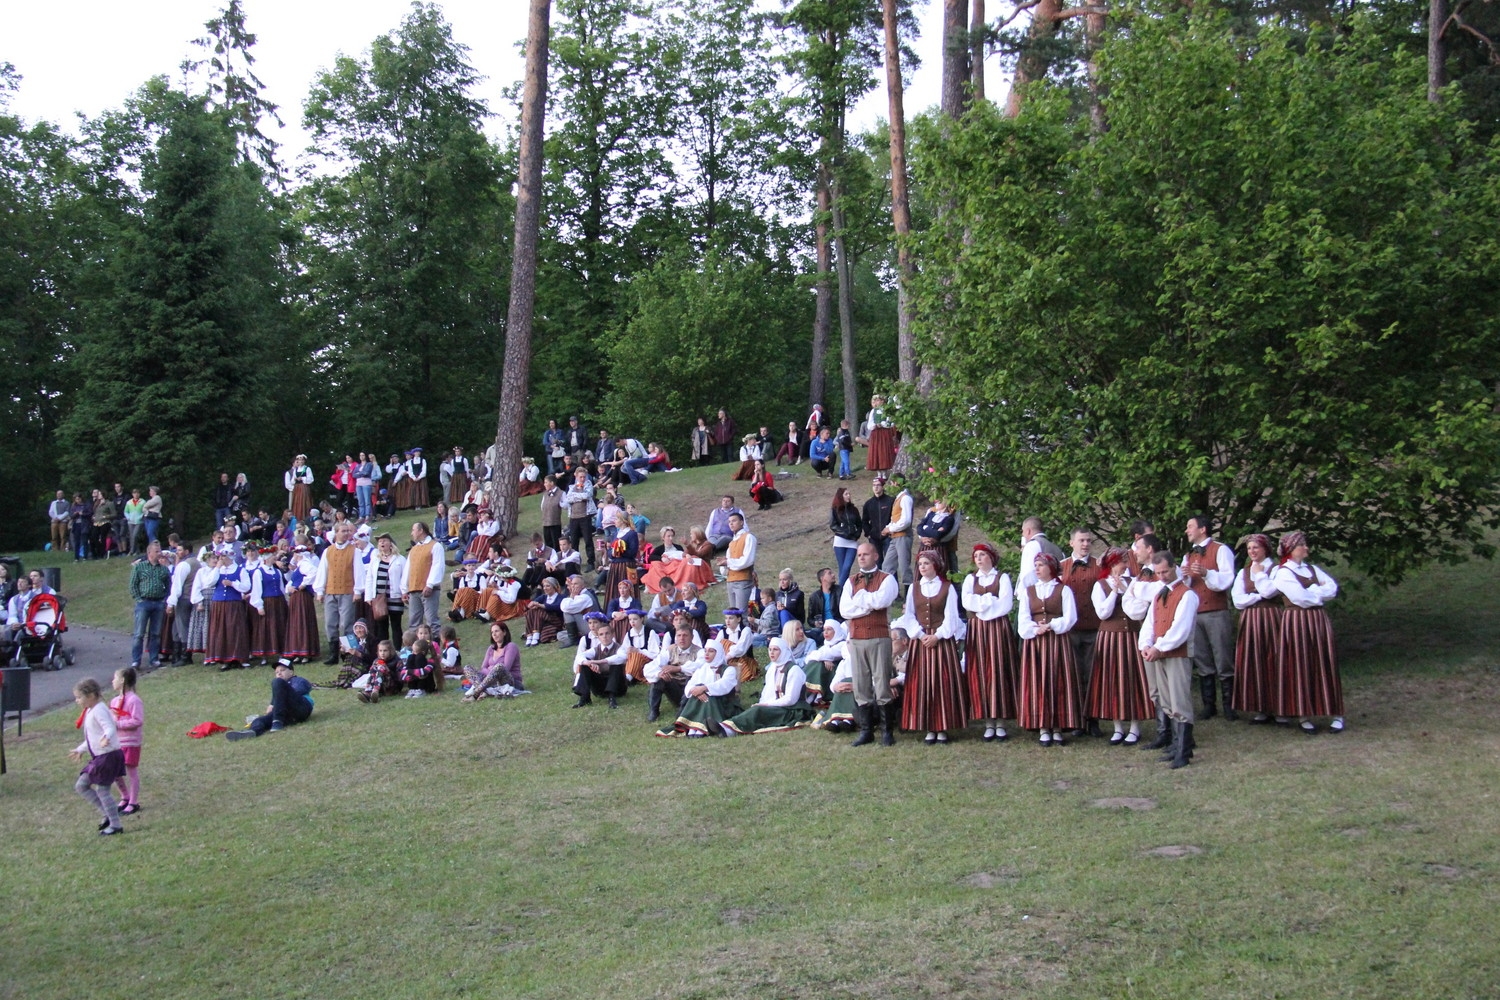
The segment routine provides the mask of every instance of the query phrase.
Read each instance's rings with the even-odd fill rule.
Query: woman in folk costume
[[[482,560],[487,558],[493,540],[498,537],[500,524],[492,515],[489,506],[481,506],[478,513],[478,519],[467,545],[464,557]]]
[[[313,585],[319,563],[318,559],[305,544],[299,544],[292,552],[291,570],[287,577],[288,620],[283,652],[286,657],[303,662],[315,660],[321,655],[321,643]]]
[[[242,667],[249,660],[249,639],[244,596],[251,588],[249,573],[235,562],[231,554],[225,553],[217,556],[213,592],[209,600],[208,646],[205,664],[218,664],[221,671]]]
[[[540,469],[532,457],[522,457],[522,463],[518,475],[518,496],[524,497],[541,494],[544,490],[541,480]]]
[[[812,723],[812,727],[837,732],[852,731],[856,726],[852,667],[846,655],[848,634],[845,626],[837,620],[827,619],[823,627],[823,645],[808,655],[805,670],[810,676],[815,667],[828,678],[824,683],[825,706]]]
[[[482,621],[498,622],[524,617],[526,602],[520,598],[521,584],[513,567],[506,563],[498,565],[490,578],[490,587],[482,593],[483,609],[478,616]]]
[[[613,596],[619,593],[619,586],[622,581],[629,584],[633,597],[637,585],[640,542],[639,536],[623,508],[617,507],[613,515],[614,536],[608,545],[608,568],[605,580],[605,592]]]
[[[525,646],[533,646],[554,641],[564,625],[561,604],[563,593],[556,579],[549,576],[542,579],[540,592],[534,595],[526,607],[525,615],[526,625]]]
[[[307,456],[298,453],[291,466],[284,474],[284,485],[288,493],[287,506],[299,522],[305,522],[312,505],[311,486],[313,482],[313,472],[307,464]]]
[[[398,453],[392,453],[387,463],[384,467],[387,495],[390,502],[396,509],[403,509],[401,505],[405,494],[406,486],[406,472],[405,459],[411,457],[408,451],[405,455]]]
[[[1091,602],[1099,620],[1092,671],[1083,714],[1089,719],[1114,720],[1114,731],[1108,742],[1111,746],[1136,745],[1140,737],[1140,721],[1154,717],[1155,710],[1150,697],[1145,667],[1138,648],[1138,628],[1125,611],[1124,598],[1129,589],[1129,551],[1122,547],[1111,547],[1100,563],[1099,578],[1091,590]]]
[[[804,671],[794,663],[785,639],[777,637],[770,640],[768,647],[769,662],[764,686],[757,704],[725,720],[721,725],[726,735],[746,735],[788,731],[806,725],[814,715],[813,709],[803,700]]]
[[[217,579],[217,566],[212,550],[206,547],[199,555],[199,565],[187,583],[191,612],[188,623],[185,652],[189,655],[206,653],[208,648],[208,624],[212,592]]]
[[[1018,629],[1021,639],[1021,666],[1018,723],[1024,729],[1039,730],[1041,746],[1063,746],[1063,732],[1080,728],[1082,716],[1074,655],[1066,634],[1078,622],[1073,592],[1057,580],[1061,565],[1053,555],[1043,552],[1034,559],[1037,582],[1024,588],[1018,599]]]
[[[628,615],[632,610],[644,610],[636,595],[634,586],[626,578],[616,582],[612,595],[605,609],[605,614],[609,617],[611,629],[617,639],[622,639],[629,626]]]
[[[453,576],[453,603],[448,615],[450,621],[457,622],[467,619],[477,618],[483,607],[481,592],[488,584],[487,576],[481,576],[479,560],[467,554],[463,559],[459,569]]]
[[[872,472],[884,472],[893,468],[899,440],[893,424],[888,417],[885,407],[885,398],[878,394],[871,397],[871,408],[866,417],[868,452],[866,469]]]
[[[1273,550],[1269,537],[1263,534],[1251,534],[1246,540],[1247,563],[1237,574],[1231,589],[1231,598],[1239,614],[1236,642],[1232,703],[1240,713],[1249,713],[1251,724],[1264,724],[1271,720],[1271,692],[1277,672],[1276,643],[1282,608],[1272,574],[1276,567],[1271,555]]]
[[[666,525],[660,532],[660,545],[653,550],[647,570],[640,581],[651,593],[659,593],[668,585],[680,587],[683,583],[692,582],[701,588],[712,585],[716,580],[710,563],[702,557],[690,554],[676,542],[675,528]]]
[[[987,542],[974,545],[972,557],[975,569],[963,582],[961,602],[968,615],[964,660],[970,719],[985,722],[983,740],[1004,741],[1009,738],[1002,720],[1016,718],[1019,710],[1020,659],[1016,636],[1008,617],[1015,602],[1009,575],[998,571],[998,550]]]
[[[742,445],[739,451],[740,463],[732,478],[736,481],[750,481],[753,477],[756,462],[763,460],[763,449],[759,443],[758,436],[754,434],[746,434],[742,440]]]
[[[746,610],[730,608],[723,611],[725,622],[718,639],[728,663],[735,668],[741,683],[749,683],[760,676],[760,668],[753,651],[754,630],[748,624]]]
[[[739,713],[738,687],[741,681],[737,669],[726,661],[722,647],[715,643],[707,643],[701,651],[697,667],[687,684],[679,715],[672,723],[662,728],[656,735],[664,737],[690,737],[723,736],[722,722]]]
[[[409,483],[409,494],[408,498],[415,509],[421,510],[429,504],[428,471],[428,464],[421,447],[413,447],[410,458],[406,464],[406,472]]]
[[[660,653],[660,636],[646,626],[646,611],[639,607],[633,607],[626,612],[626,628],[619,638],[626,652],[625,667],[628,683],[641,683],[646,681],[645,667]]]
[[[265,548],[258,551],[260,564],[251,570],[250,605],[250,657],[258,659],[263,666],[269,662],[281,659],[284,653],[288,611],[285,593],[285,578],[275,562],[279,553],[273,548]]]
[[[1318,731],[1312,718],[1331,717],[1330,732],[1339,734],[1346,728],[1341,682],[1332,627],[1324,605],[1338,595],[1338,584],[1325,570],[1306,561],[1309,553],[1306,535],[1298,530],[1282,535],[1279,544],[1279,563],[1270,576],[1283,604],[1275,646],[1277,673],[1272,685],[1270,711],[1279,718],[1300,718],[1300,728],[1310,736]]]
[[[465,455],[461,447],[454,446],[450,462],[450,475],[445,495],[449,503],[458,503],[465,496],[474,477],[472,463]]]
[[[909,731],[925,731],[927,745],[948,744],[948,730],[962,730],[967,724],[964,684],[959,664],[957,643],[965,637],[965,627],[958,610],[958,589],[942,576],[939,556],[927,551],[917,557],[917,578],[908,589],[904,614],[895,624],[908,632],[912,640],[902,707],[902,728]]]

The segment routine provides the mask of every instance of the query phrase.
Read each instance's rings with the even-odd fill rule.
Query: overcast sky
[[[53,0],[0,0],[0,62],[12,62],[24,78],[10,109],[26,120],[48,120],[72,132],[78,111],[91,116],[119,105],[147,79],[163,72],[176,81],[183,59],[200,51],[189,43],[203,34],[203,23],[219,13],[225,0]],[[287,126],[277,137],[293,162],[307,143],[300,127],[302,101],[318,71],[329,67],[337,54],[360,55],[374,38],[397,27],[410,8],[410,0],[244,0],[248,28],[257,35],[256,68]],[[521,78],[523,62],[518,48],[525,31],[526,0],[443,0],[440,5],[453,28],[455,39],[469,48],[473,64],[486,79],[479,94],[502,120],[511,120],[515,110],[501,99],[501,90]],[[941,5],[934,0],[918,0],[923,34],[916,47],[923,62],[905,96],[908,118],[936,103],[940,78]],[[852,126],[863,129],[886,117],[884,86],[874,89],[857,110]],[[493,121],[487,131],[498,137],[504,126]]]

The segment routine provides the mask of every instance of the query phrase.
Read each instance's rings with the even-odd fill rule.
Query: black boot
[[[1222,713],[1226,721],[1238,721],[1238,714],[1232,706],[1232,696],[1233,682],[1232,678],[1227,678],[1220,681],[1223,708]]]
[[[653,722],[658,720],[659,716],[662,694],[661,690],[654,684],[650,688],[648,703],[648,722]]]
[[[1199,677],[1200,685],[1200,693],[1203,704],[1203,711],[1198,718],[1205,720],[1213,718],[1218,714],[1216,704],[1217,699],[1216,690],[1216,681],[1214,677]]]
[[[898,726],[898,717],[899,707],[897,703],[892,702],[880,707],[882,722],[882,730],[881,743],[885,746],[893,746],[896,741],[895,733]]]
[[[1152,742],[1139,744],[1144,750],[1159,750],[1168,746],[1172,739],[1169,720],[1165,713],[1157,712],[1157,733],[1155,738]]]
[[[1191,748],[1193,741],[1192,737],[1193,723],[1178,723],[1180,734],[1176,745],[1177,751],[1170,764],[1171,769],[1178,769],[1188,765],[1192,755]]]
[[[333,647],[323,661],[324,665],[330,665],[328,666],[338,665],[339,661],[339,654],[337,644],[337,640],[334,640]]]
[[[850,744],[854,747],[858,747],[874,742],[873,729],[873,717],[876,706],[872,705],[856,705],[855,712],[855,719],[859,727],[859,733],[856,739]]]
[[[1102,738],[1103,734],[1099,726],[1097,719],[1089,719],[1086,730],[1086,734],[1091,737]]]
[[[1163,753],[1158,757],[1158,761],[1163,762],[1171,761],[1177,757],[1181,740],[1181,724],[1173,719],[1170,724],[1170,731],[1171,735],[1170,742]]]

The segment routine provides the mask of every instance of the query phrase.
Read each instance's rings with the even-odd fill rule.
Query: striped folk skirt
[[[1235,653],[1232,705],[1237,711],[1272,715],[1272,691],[1276,675],[1276,646],[1282,609],[1277,605],[1260,601],[1240,612]]]
[[[739,682],[741,686],[747,685],[761,676],[760,666],[752,651],[743,656],[732,658],[727,660],[728,665],[735,667],[738,672]]]
[[[446,499],[450,506],[456,505],[461,506],[463,499],[469,488],[469,479],[466,473],[454,473],[450,480]]]
[[[1082,725],[1075,659],[1067,636],[1048,631],[1021,642],[1021,666],[1019,704],[1017,723],[1023,729],[1078,729]]]
[[[1270,713],[1280,717],[1325,716],[1342,716],[1345,712],[1332,628],[1326,611],[1322,608],[1287,607],[1282,609],[1275,646],[1276,665],[1271,687]]]
[[[955,640],[943,638],[929,649],[916,639],[910,644],[905,687],[902,700],[901,728],[908,731],[931,732],[965,729],[968,719],[965,710],[965,693]]]
[[[618,585],[621,580],[628,581],[632,587],[632,596],[639,596],[638,573],[635,567],[624,561],[616,561],[611,559],[608,566],[605,584],[605,602],[618,598]]]
[[[306,523],[312,506],[311,488],[307,484],[298,482],[290,491],[289,506],[297,520],[302,523]]]
[[[288,611],[286,598],[278,596],[268,596],[263,599],[264,615],[250,608],[250,657],[274,661],[283,655],[287,631]]]
[[[892,428],[877,427],[870,430],[868,441],[868,451],[866,467],[868,471],[886,471],[891,469],[894,465],[898,444],[897,432]]]
[[[488,557],[491,542],[498,536],[494,535],[483,535],[476,532],[471,537],[464,554],[464,558],[470,558],[482,561]]]
[[[1117,721],[1137,721],[1154,718],[1155,712],[1149,693],[1144,664],[1137,645],[1137,633],[1129,628],[1109,629],[1101,627],[1097,634],[1091,677],[1086,699],[1084,714],[1087,718]]]
[[[209,601],[204,601],[193,607],[188,624],[186,645],[188,653],[200,654],[207,652],[209,609]]]
[[[970,720],[1015,719],[1019,710],[1019,666],[1020,656],[1016,637],[1008,619],[1004,615],[988,622],[975,616],[969,619],[964,658]]]
[[[807,725],[813,716],[812,710],[806,705],[779,707],[756,705],[739,713],[724,721],[723,726],[739,735],[761,734],[787,731]]]
[[[299,589],[289,592],[287,597],[288,617],[283,642],[283,655],[292,658],[312,659],[322,655],[315,599],[312,591]]]
[[[541,643],[553,642],[562,630],[564,623],[560,613],[550,611],[538,604],[532,603],[527,608],[525,614],[527,634],[538,635]]]
[[[476,617],[478,612],[483,606],[480,592],[474,589],[465,587],[457,589],[453,601],[453,609],[460,611],[465,619],[472,619]]]
[[[249,658],[249,640],[246,616],[248,604],[241,600],[210,601],[206,663],[246,663]]]
[[[514,602],[506,602],[500,599],[497,589],[487,589],[483,595],[484,609],[490,616],[492,622],[506,621],[522,617],[525,612],[527,600],[518,600]]]

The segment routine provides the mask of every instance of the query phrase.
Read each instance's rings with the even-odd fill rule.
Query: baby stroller
[[[17,667],[24,664],[35,670],[61,670],[65,664],[71,666],[74,661],[74,654],[63,646],[60,636],[67,631],[65,612],[66,599],[51,593],[37,595],[31,602],[26,622],[16,634],[17,648],[11,665]]]

